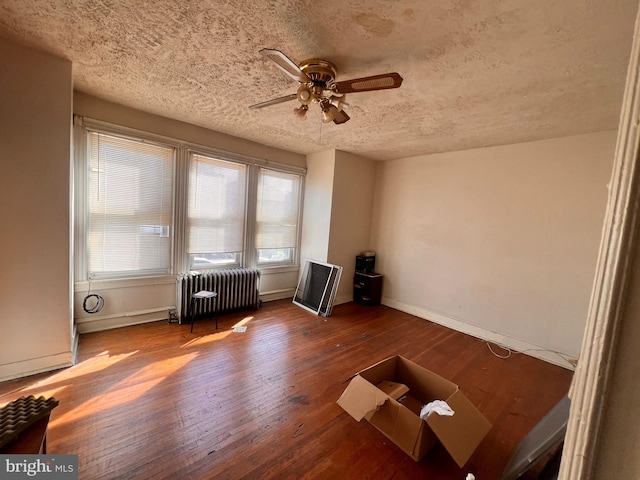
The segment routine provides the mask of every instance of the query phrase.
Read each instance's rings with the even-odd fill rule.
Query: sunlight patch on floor
[[[109,351],[105,351],[89,359],[83,361],[67,369],[50,378],[57,380],[55,381],[73,378],[82,375],[92,374],[103,370],[115,364],[132,356],[139,352],[139,350],[135,350],[130,352],[110,356]]]
[[[232,333],[230,330],[228,331],[219,332],[212,334],[204,335],[189,341],[182,345],[180,348],[184,348],[198,346],[206,345],[223,339]]]
[[[183,344],[180,348],[185,348],[210,344],[216,341],[220,341],[228,336],[232,333],[234,328],[246,325],[249,322],[254,319],[254,316],[247,316],[242,319],[233,325],[230,330],[220,331],[211,334],[203,335],[187,342]]]
[[[183,367],[196,357],[198,353],[194,352],[184,355],[170,358],[147,365],[123,379],[119,381],[104,392],[90,398],[81,404],[50,422],[51,428],[69,421],[74,421],[133,401],[149,392],[154,387]]]
[[[246,325],[248,323],[255,318],[252,316],[248,316],[238,322],[232,326],[232,329],[237,327]]]
[[[110,356],[108,351],[101,352],[100,354],[69,367],[17,390],[13,393],[18,392],[23,396],[29,395],[50,397],[62,391],[75,380],[82,376],[97,373],[137,353],[138,350],[126,353]]]

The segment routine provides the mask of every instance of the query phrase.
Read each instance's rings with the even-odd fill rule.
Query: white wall
[[[401,159],[378,164],[372,233],[373,247],[377,252],[377,270],[385,275],[383,303],[477,336],[504,343],[521,350],[526,348],[556,351],[576,358],[579,354],[595,267],[616,138],[615,131],[519,144]],[[566,366],[566,362],[552,352],[528,352]]]
[[[0,39],[0,153],[1,172],[0,177],[0,303],[2,310],[0,317],[0,380],[58,368],[72,364],[72,329],[70,252],[71,248],[70,219],[71,135],[72,95],[71,62]]]

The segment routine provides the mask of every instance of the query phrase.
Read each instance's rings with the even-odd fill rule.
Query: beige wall
[[[355,256],[362,251],[369,249],[375,170],[375,163],[371,160],[341,151],[332,150],[308,156],[307,161],[307,175],[305,189],[305,199],[302,242],[302,266],[307,259],[343,266],[343,272],[334,303],[338,304],[353,300],[353,276],[355,264]]]
[[[72,362],[72,336],[70,238],[71,119],[72,109],[71,62],[0,39],[0,153],[1,172],[0,177],[0,303],[2,310],[0,317],[0,380],[65,366]]]
[[[355,268],[355,256],[365,250],[370,250],[371,219],[373,204],[375,169],[375,164],[372,160],[341,151],[335,151],[336,161],[334,177],[333,210],[330,225],[329,252],[328,262],[343,267],[342,277],[336,297],[336,303],[343,303],[353,299],[353,280]]]
[[[74,92],[74,113],[80,115],[126,127],[132,128],[189,142],[248,156],[301,167],[305,167],[305,156],[303,155],[270,147],[229,135],[199,127],[175,120],[155,115],[110,102],[79,92]]]
[[[385,275],[384,303],[480,337],[507,344],[520,350],[529,348],[556,351],[575,357],[579,352],[587,311],[605,208],[616,137],[614,131],[559,139],[401,159],[378,164],[372,233],[373,247],[377,252],[377,269]],[[531,351],[533,355],[567,365],[557,354]]]
[[[333,184],[335,165],[335,152],[331,150],[307,156],[307,174],[305,180],[301,253],[301,266],[304,266],[307,259],[322,262],[328,262],[330,225],[332,212]]]

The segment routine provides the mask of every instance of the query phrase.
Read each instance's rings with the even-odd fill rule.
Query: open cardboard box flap
[[[480,442],[491,429],[491,425],[470,401],[464,395],[462,391],[458,390],[447,399],[447,403],[455,413],[451,416],[443,416],[436,414],[432,414],[425,420],[438,439],[456,462],[461,467],[467,462]]]
[[[358,375],[356,375],[351,381],[337,403],[358,422],[368,414],[374,412],[389,399],[388,395],[374,385]]]

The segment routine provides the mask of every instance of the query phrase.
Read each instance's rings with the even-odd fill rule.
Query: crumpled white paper
[[[444,416],[453,416],[455,412],[451,408],[445,401],[441,400],[435,400],[423,406],[420,413],[420,418],[425,419],[433,413]]]

